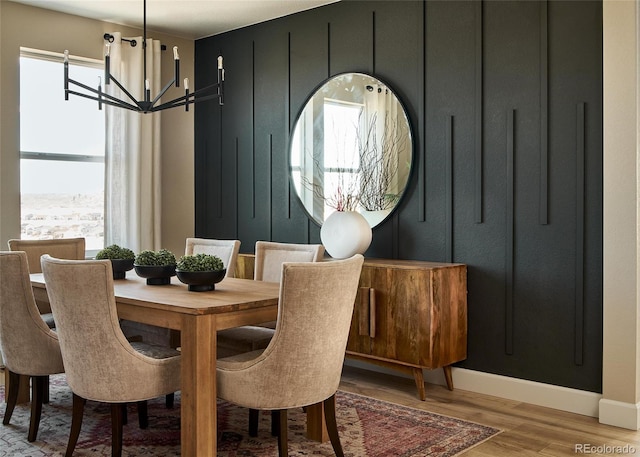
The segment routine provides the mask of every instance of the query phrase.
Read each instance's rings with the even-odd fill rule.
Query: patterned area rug
[[[473,423],[397,405],[350,393],[339,392],[337,398],[337,417],[342,444],[347,457],[386,457],[455,456],[497,434],[499,430]],[[63,374],[51,378],[50,403],[44,406],[37,440],[31,444],[26,440],[29,421],[29,405],[17,405],[9,426],[0,426],[0,457],[64,456],[70,426],[72,397]],[[164,398],[149,401],[149,429],[139,430],[135,405],[129,408],[129,423],[125,426],[123,456],[180,456],[180,396],[177,392],[175,409],[165,409]],[[258,437],[252,438],[247,435],[248,411],[219,400],[218,405],[218,455],[222,457],[253,457],[277,455],[277,441],[270,433],[270,412],[261,412]],[[109,456],[111,435],[109,407],[88,401],[79,441],[74,456]],[[317,443],[305,439],[305,414],[300,410],[290,410],[289,415],[289,456],[334,456],[330,443]],[[0,415],[4,415],[4,387],[0,385]]]

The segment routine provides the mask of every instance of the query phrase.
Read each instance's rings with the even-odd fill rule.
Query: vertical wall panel
[[[514,160],[515,155],[514,144],[514,124],[515,110],[509,110],[507,113],[506,136],[506,220],[505,232],[506,234],[505,243],[505,353],[511,356],[514,352],[514,295],[513,291],[514,283],[514,209],[515,191]]]
[[[540,223],[544,225],[548,223],[548,13],[547,0],[541,0],[540,3],[540,191]]]
[[[454,122],[454,116],[448,116],[445,120],[445,159],[446,163],[445,170],[446,185],[445,183],[446,193],[446,253],[448,262],[453,262],[453,195],[454,191],[453,176],[453,170],[454,140],[453,136]]]
[[[415,234],[416,242],[430,258],[441,261],[454,260],[452,246],[455,242],[456,257],[459,251],[465,254],[475,243],[469,236],[458,237],[468,222],[474,220],[474,195],[476,115],[476,35],[468,32],[476,26],[476,2],[436,2],[429,1],[426,5],[425,67],[426,71],[424,153],[418,160],[424,160],[426,213],[425,222],[415,226],[420,231]],[[448,142],[455,146],[455,161],[452,165],[453,181],[449,186],[448,179],[449,151]],[[443,128],[443,119],[455,118],[455,129],[450,132]],[[455,187],[456,193],[449,196],[448,189]]]
[[[426,119],[424,116],[417,125],[418,128],[416,140],[415,151],[417,156],[414,162],[417,173],[417,196],[416,201],[418,206],[417,211],[417,222],[424,222],[426,219],[426,184],[425,180],[426,172],[426,162],[421,158],[424,154],[417,154],[421,152],[422,145],[420,139],[424,138],[426,129]],[[426,57],[427,41],[427,2],[423,0],[422,21],[422,31],[423,51],[421,55],[422,76],[421,87],[427,87]],[[418,112],[425,112],[426,106],[426,91],[423,90],[421,96],[418,100]]]
[[[414,135],[421,118],[417,111],[417,104],[423,95],[422,80],[422,49],[423,27],[422,19],[423,5],[420,1],[402,2],[401,8],[397,1],[375,1],[371,2],[355,2],[356,6],[366,4],[375,14],[373,36],[375,75],[391,87],[403,103],[407,111]],[[373,228],[373,239],[367,255],[382,258],[406,257],[411,259],[418,251],[417,238],[406,232],[393,231],[393,223],[386,223]],[[411,179],[407,193],[403,198],[402,207],[398,223],[403,227],[412,227],[416,220],[417,205],[408,201],[414,195],[416,184],[415,179]],[[370,16],[365,12],[368,8],[361,7],[360,12],[353,16],[352,21],[366,20]],[[413,149],[420,148],[421,139],[417,139]],[[405,219],[411,221],[407,226],[404,222]],[[394,246],[398,247],[394,254]]]
[[[585,178],[585,103],[578,103],[576,109],[576,227],[576,236],[575,292],[575,365],[583,365],[584,336],[584,237],[584,232],[585,202],[584,198]]]
[[[366,256],[458,262],[468,264],[468,358],[458,365],[471,369],[597,392],[601,388],[602,322],[602,4],[596,1],[392,1],[344,0],[334,4],[196,41],[196,88],[214,76],[205,63],[223,52],[227,74],[224,108],[196,104],[196,231],[198,236],[241,238],[243,252],[252,252],[255,239],[297,242],[319,242],[319,227],[309,220],[289,186],[287,153],[290,129],[307,97],[330,75],[351,71],[373,73],[396,91],[409,112],[416,155],[410,185],[396,213],[373,231],[373,241]]]
[[[477,0],[475,3],[475,22],[474,26],[475,32],[475,97],[474,101],[475,117],[475,143],[474,145],[475,173],[474,177],[475,181],[474,211],[476,223],[483,223],[483,217],[482,207],[483,197],[483,102],[483,0]]]

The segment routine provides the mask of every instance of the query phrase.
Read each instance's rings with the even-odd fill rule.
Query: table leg
[[[181,345],[182,361],[181,374],[182,378],[181,403],[181,455],[186,456],[211,457],[216,456],[217,435],[216,410],[216,319],[215,315],[191,315],[183,317],[183,323],[181,331]]]

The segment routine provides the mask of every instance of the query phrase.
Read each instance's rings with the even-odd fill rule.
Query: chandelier
[[[112,81],[120,89],[126,98],[121,99],[102,91],[101,80],[96,88],[90,87],[69,77],[69,50],[64,50],[64,80],[65,100],[69,100],[69,95],[74,95],[96,101],[100,110],[103,104],[127,109],[145,114],[171,108],[183,106],[187,112],[190,104],[215,98],[219,99],[219,104],[223,105],[224,72],[222,55],[217,58],[217,82],[192,92],[189,91],[188,79],[184,78],[184,95],[167,102],[158,103],[160,99],[173,84],[178,89],[180,85],[179,77],[180,63],[177,45],[173,47],[174,67],[174,76],[153,99],[151,98],[150,85],[147,75],[146,50],[147,37],[146,26],[146,0],[143,0],[143,72],[144,100],[138,100],[110,73],[110,43],[114,37],[106,33],[104,37],[106,41],[104,61],[105,71],[105,85],[109,85]],[[74,86],[85,91],[72,90],[69,86]],[[136,46],[135,40],[125,40],[130,42],[131,46]]]

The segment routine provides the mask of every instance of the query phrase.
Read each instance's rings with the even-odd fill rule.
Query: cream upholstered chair
[[[149,345],[144,343],[130,343],[120,329],[115,301],[112,269],[109,260],[92,260],[80,261],[56,259],[46,255],[41,260],[46,285],[56,323],[68,383],[73,393],[73,416],[66,456],[72,455],[80,432],[84,407],[87,399],[111,404],[112,431],[112,456],[120,456],[122,448],[123,403],[137,402],[139,408],[146,407],[146,400],[171,393],[180,390],[180,356],[177,350],[166,347]]]
[[[194,255],[202,253],[216,256],[221,259],[226,269],[226,277],[235,277],[236,264],[241,242],[238,240],[227,240],[198,238],[186,238],[185,255]]]
[[[336,455],[343,456],[338,434],[335,415],[335,396],[340,380],[353,309],[364,258],[358,254],[350,259],[316,263],[284,263],[282,267],[277,324],[274,336],[266,349],[219,359],[217,365],[217,394],[220,398],[251,409],[276,411],[274,415],[278,422],[278,447],[280,457],[287,455],[287,409],[307,406],[323,402],[325,407],[326,426]]]
[[[65,372],[57,335],[42,320],[36,305],[30,281],[26,253],[17,251],[2,251],[0,255],[0,349],[9,377],[9,384],[6,396],[6,407],[3,424],[8,425],[18,398],[21,377],[31,377],[32,383],[31,412],[28,441],[34,441],[37,437],[43,402],[48,384],[48,375]]]
[[[323,259],[324,253],[324,246],[320,244],[301,244],[257,241],[255,245],[255,255],[254,280],[273,282],[280,282],[282,270],[282,264],[285,262],[317,262]]]
[[[254,280],[273,282],[279,282],[283,262],[317,262],[323,259],[324,253],[324,246],[320,244],[303,244],[257,241],[255,245],[255,255]],[[217,336],[218,354],[223,357],[265,348],[268,344],[274,333],[276,322],[272,321],[257,326],[246,326],[219,331]]]
[[[64,259],[81,260],[85,258],[85,238],[65,238],[61,239],[32,240],[12,239],[8,241],[10,251],[24,251],[27,255],[29,270],[30,273],[41,273],[40,257],[45,254],[49,254],[53,257]],[[37,301],[36,303],[44,320],[50,328],[54,328],[55,325],[48,302]]]

